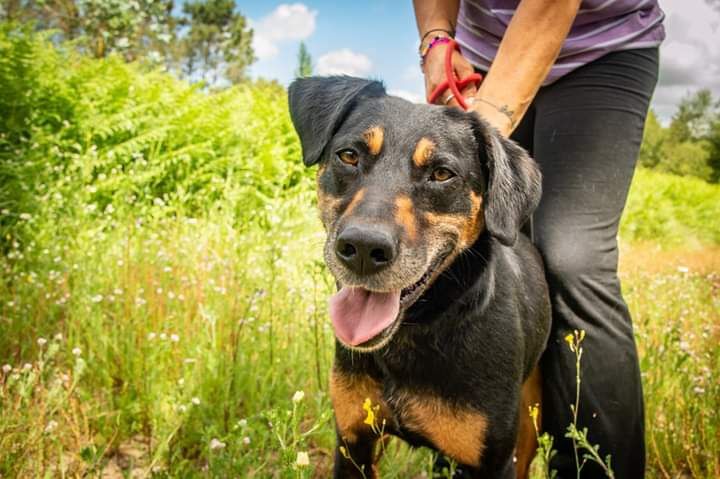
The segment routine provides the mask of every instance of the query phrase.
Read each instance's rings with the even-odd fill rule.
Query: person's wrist
[[[471,110],[480,116],[488,123],[494,127],[503,135],[507,137],[514,129],[514,123],[510,116],[502,112],[496,107],[482,101],[479,98],[475,97],[472,103]]]

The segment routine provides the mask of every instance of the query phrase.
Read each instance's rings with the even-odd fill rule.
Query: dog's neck
[[[460,254],[446,270],[442,272],[431,286],[405,314],[405,321],[421,322],[430,321],[436,318],[453,305],[459,302],[470,302],[482,311],[486,308],[493,296],[495,287],[493,272],[500,245],[485,231],[472,246]]]

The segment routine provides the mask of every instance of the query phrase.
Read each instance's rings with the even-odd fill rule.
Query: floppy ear
[[[507,246],[512,246],[516,241],[521,227],[531,215],[539,203],[541,195],[541,174],[536,163],[527,152],[513,141],[502,136],[496,129],[479,119],[478,123],[480,128],[479,148],[484,149],[480,155],[485,157],[488,177],[484,211],[486,228],[491,235]]]
[[[297,79],[290,84],[288,92],[290,115],[295,128],[300,138],[303,154],[303,160],[306,166],[311,166],[320,160],[325,147],[354,106],[361,97],[377,97],[385,95],[384,87],[380,82],[345,76],[331,76],[329,77],[312,77]]]

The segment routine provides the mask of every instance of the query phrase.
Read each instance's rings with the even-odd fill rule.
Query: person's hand
[[[436,87],[446,79],[444,64],[445,60],[446,51],[449,46],[448,44],[439,44],[434,46],[427,52],[423,69],[425,81],[426,99]],[[453,52],[452,62],[453,68],[456,78],[462,79],[475,72],[474,68],[458,51]],[[458,102],[454,98],[450,98],[451,92],[449,89],[437,99],[436,104],[444,104],[449,106],[460,107]],[[461,92],[465,98],[473,98],[477,92],[476,86],[472,85],[467,85]]]

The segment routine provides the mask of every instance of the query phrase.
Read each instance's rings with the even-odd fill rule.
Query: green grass
[[[93,61],[54,49],[45,40],[5,26],[0,30],[0,90],[17,92],[0,98],[0,368],[0,428],[0,477],[52,477],[151,472],[160,477],[325,477],[330,467],[334,436],[326,383],[334,344],[326,313],[326,299],[335,286],[320,260],[323,237],[315,212],[312,173],[301,166],[299,146],[288,119],[284,90],[273,84],[246,85],[210,94],[161,73],[114,59]],[[716,377],[720,374],[720,277],[710,268],[679,269],[673,265],[623,273],[625,293],[635,318],[647,403],[649,477],[718,477],[720,473],[720,388]],[[650,241],[667,249],[688,241],[698,248],[720,243],[716,218],[720,188],[699,182],[640,170],[636,176],[622,233],[624,239]],[[382,463],[383,477],[406,478],[429,472],[433,455],[392,442]],[[297,452],[309,452],[309,467],[296,467]],[[638,246],[630,246],[622,260],[634,258]],[[297,391],[304,391],[303,399],[292,401]]]

